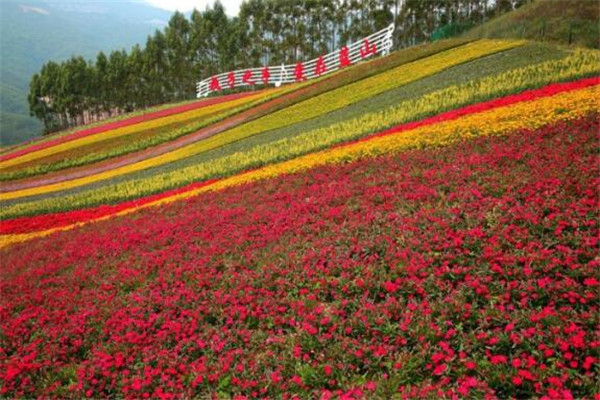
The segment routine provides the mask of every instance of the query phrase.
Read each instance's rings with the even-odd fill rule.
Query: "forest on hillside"
[[[238,16],[231,18],[226,15],[224,8],[218,1],[203,11],[194,10],[189,18],[178,12],[174,13],[165,29],[148,37],[144,47],[137,45],[128,51],[116,49],[109,54],[99,52],[95,60],[87,60],[80,56],[75,56],[61,63],[50,61],[31,79],[28,99],[31,114],[43,121],[46,133],[103,119],[112,115],[144,108],[161,103],[190,99],[194,97],[196,82],[217,73],[229,70],[283,63],[293,63],[310,59],[363,37],[392,23],[396,26],[394,33],[394,47],[401,48],[428,41],[450,37],[500,14],[518,8],[531,0],[308,0],[298,1],[276,0],[246,0],[241,6]]]

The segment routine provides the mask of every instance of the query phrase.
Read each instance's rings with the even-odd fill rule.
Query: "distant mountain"
[[[73,55],[82,55],[87,59],[94,59],[99,51],[109,52],[116,49],[128,48],[137,43],[144,45],[147,35],[165,26],[171,16],[171,12],[154,7],[144,2],[127,0],[119,1],[70,2],[49,0],[1,0],[0,5],[0,144],[16,143],[41,135],[42,126],[37,119],[29,117],[27,101],[28,86],[32,75],[40,70],[42,65],[49,60],[60,61],[68,58]]]

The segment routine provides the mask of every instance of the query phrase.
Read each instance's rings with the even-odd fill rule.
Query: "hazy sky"
[[[177,10],[183,12],[189,11],[195,8],[199,10],[204,10],[207,5],[212,5],[215,0],[145,0],[153,5],[164,9],[173,11]],[[240,5],[243,0],[221,0],[221,2],[225,8],[226,12],[229,16],[234,16],[238,14]]]

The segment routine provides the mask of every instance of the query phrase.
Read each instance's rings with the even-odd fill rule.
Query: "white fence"
[[[211,77],[197,83],[197,98],[204,97],[213,92],[244,86],[273,84],[278,87],[282,84],[302,81],[318,77],[337,70],[347,65],[354,64],[377,54],[387,55],[392,46],[392,36],[394,29],[394,24],[349,45],[322,56],[303,63],[287,65],[252,68],[222,73]]]

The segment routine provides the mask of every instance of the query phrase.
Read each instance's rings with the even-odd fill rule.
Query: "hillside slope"
[[[374,71],[373,65],[358,66],[323,81],[289,93],[239,114],[241,105],[226,102],[216,106],[223,109],[213,115],[210,107],[159,119],[62,143],[13,157],[10,152],[0,158],[0,177],[7,182],[0,190],[3,207],[0,217],[5,218],[92,207],[155,194],[197,181],[232,175],[245,170],[299,156],[342,142],[362,137],[400,123],[410,122],[440,112],[559,81],[567,81],[596,74],[600,69],[598,51],[567,51],[551,46],[513,41],[483,41],[469,43],[450,41],[422,47],[422,58],[415,59],[417,51],[410,49],[391,56],[380,66],[401,64],[352,83],[346,79],[358,77],[358,71]],[[182,128],[172,128],[178,118],[194,119]],[[122,148],[139,148],[143,150],[122,155]],[[443,50],[431,55],[431,50]]]
[[[531,3],[493,19],[476,28],[469,31],[462,36],[473,39],[485,37],[490,38],[516,38],[550,42],[567,45],[574,45],[593,48],[600,48],[600,2],[593,0],[536,0]]]
[[[600,72],[600,51],[515,40],[479,40],[455,39],[404,50],[348,68],[317,81],[166,106],[15,147],[0,156],[0,397],[245,398],[593,398],[597,393],[600,359],[595,323],[600,316],[596,249],[600,232],[597,209]]]
[[[598,175],[596,156],[598,116],[504,137],[479,139],[436,150],[419,150],[316,169],[199,196],[19,245],[2,254],[2,327],[5,362],[0,368],[4,393],[136,397],[237,396],[389,397],[397,393],[411,397],[486,395],[493,397],[549,395],[557,398],[592,397],[598,370],[593,329],[597,300],[593,245],[598,232],[595,208],[598,199],[593,182]]]

